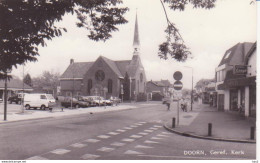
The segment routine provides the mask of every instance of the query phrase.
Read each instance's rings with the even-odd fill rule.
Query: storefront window
[[[239,110],[238,109],[238,90],[230,90],[230,110],[235,111]]]

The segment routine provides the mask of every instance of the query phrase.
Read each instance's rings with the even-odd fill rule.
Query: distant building
[[[136,17],[133,47],[134,50],[132,60],[116,60],[118,61],[111,60],[101,55],[96,61],[92,62],[75,62],[71,58],[70,64],[62,75],[60,79],[60,90],[61,95],[65,96],[86,95],[97,95],[102,96],[108,98],[112,96],[119,97],[123,96],[124,100],[134,99],[137,95],[141,93],[145,93],[146,83],[146,77],[144,68],[141,62],[140,53],[140,43],[139,38],[137,16]]]
[[[256,43],[239,43],[234,46],[226,51],[219,65],[216,69],[216,89],[218,93],[218,101],[217,106],[218,110],[233,111],[241,111],[245,116],[256,117]]]
[[[28,85],[24,83],[23,82],[22,80],[15,78],[13,78],[7,81],[7,96],[9,97],[20,92],[29,92],[33,91],[33,88]],[[4,80],[0,80],[0,99],[4,99],[4,92],[5,86],[5,82]]]
[[[154,81],[150,80],[152,81],[148,81],[146,85],[146,91],[148,95],[148,98],[151,100],[161,100],[164,96],[168,96],[172,95],[172,92],[173,94],[171,87],[172,89],[172,85],[169,81],[169,80]]]

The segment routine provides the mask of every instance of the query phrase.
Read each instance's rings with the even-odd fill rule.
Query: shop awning
[[[218,85],[218,90],[230,89],[231,88],[242,87],[247,86],[256,85],[256,76],[252,76],[254,77],[249,77],[234,79],[225,80],[223,84]]]

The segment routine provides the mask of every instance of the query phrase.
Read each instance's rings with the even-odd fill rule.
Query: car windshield
[[[46,94],[47,98],[51,100],[54,100],[54,97],[50,94]]]

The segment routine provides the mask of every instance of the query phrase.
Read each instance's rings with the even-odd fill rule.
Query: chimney
[[[74,63],[74,59],[70,59],[70,64],[73,64]]]

